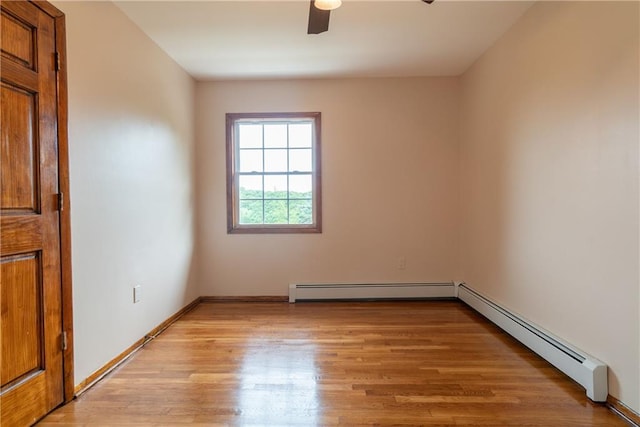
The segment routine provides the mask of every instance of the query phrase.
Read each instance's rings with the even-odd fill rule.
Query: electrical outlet
[[[141,286],[139,285],[133,287],[133,302],[136,303],[140,302],[141,298]]]
[[[406,268],[406,257],[403,256],[398,258],[398,269],[403,270]]]

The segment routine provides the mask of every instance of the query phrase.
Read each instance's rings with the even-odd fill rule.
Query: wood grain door
[[[55,19],[33,3],[22,1],[1,1],[1,115],[0,146],[1,194],[0,198],[1,294],[0,424],[10,426],[30,425],[63,402],[64,398],[61,255],[58,155],[57,66]]]

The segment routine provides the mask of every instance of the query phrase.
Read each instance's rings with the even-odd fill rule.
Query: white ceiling
[[[331,12],[329,31],[318,35],[306,35],[309,6],[309,0],[268,1],[119,1],[115,4],[170,56],[198,80],[218,79],[309,78],[345,77],[440,76],[461,74],[517,20],[532,5],[532,1],[465,1],[437,0],[430,5],[418,0],[343,0],[343,6]]]

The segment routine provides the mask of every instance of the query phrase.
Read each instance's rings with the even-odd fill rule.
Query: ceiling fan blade
[[[315,0],[310,0],[310,4],[308,26],[308,34],[319,34],[328,30],[329,24],[330,10],[321,10],[315,7]]]
[[[434,2],[434,0],[421,0],[424,2],[428,4],[430,4]]]

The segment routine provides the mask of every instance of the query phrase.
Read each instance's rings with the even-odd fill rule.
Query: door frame
[[[64,403],[71,401],[75,395],[74,372],[73,317],[71,245],[71,229],[70,206],[68,124],[68,102],[66,36],[66,23],[65,14],[47,1],[37,0],[28,0],[54,19],[55,31],[55,40],[58,68],[56,75],[57,105],[58,166],[58,180],[59,192],[63,194],[59,211],[60,246],[61,286],[62,316],[62,336],[66,337],[66,345],[63,351],[63,367]]]

